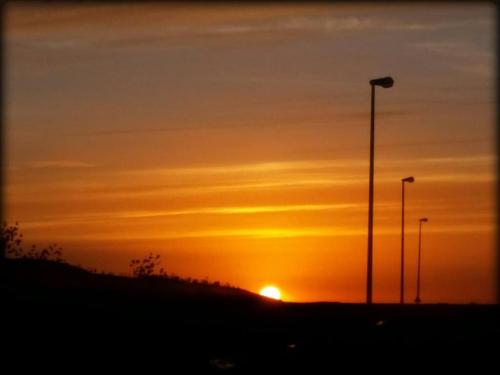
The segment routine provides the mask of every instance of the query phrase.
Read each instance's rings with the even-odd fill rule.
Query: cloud
[[[491,163],[495,162],[497,159],[495,155],[469,155],[471,156],[453,157],[445,157],[425,158],[421,158],[417,161],[429,163],[455,164],[472,163],[476,164]]]
[[[27,163],[29,167],[37,169],[48,168],[60,168],[64,169],[81,168],[88,168],[95,167],[95,165],[86,162],[71,160],[57,160],[53,161],[35,161]]]
[[[383,14],[375,12],[369,15],[358,15],[360,7],[353,7],[347,12],[331,6],[313,6],[299,7],[287,6],[209,7],[178,6],[156,6],[136,4],[132,6],[121,5],[117,6],[79,6],[59,7],[39,6],[9,7],[7,14],[7,27],[6,38],[7,42],[26,47],[68,50],[67,49],[98,47],[108,48],[156,45],[167,46],[184,38],[239,36],[254,36],[258,34],[274,36],[285,33],[305,32],[334,33],[368,31],[394,31],[409,32],[432,31],[475,26],[488,27],[494,23],[488,18],[479,16],[450,20],[443,18],[415,17],[407,18],[409,8],[404,7],[389,9]]]
[[[244,215],[274,213],[295,212],[341,211],[348,210],[363,211],[367,208],[365,204],[355,203],[340,203],[338,204],[312,204],[290,205],[241,206],[200,207],[182,209],[162,210],[152,210],[148,211],[142,210],[105,212],[83,213],[76,215],[62,215],[37,221],[41,224],[49,225],[79,223],[97,222],[121,219],[140,219],[164,217],[174,216],[209,215]],[[395,205],[391,203],[383,203],[378,206],[387,208]]]
[[[427,41],[428,42],[423,42],[413,43],[413,46],[416,48],[422,49],[435,54],[443,55],[446,57],[469,58],[474,56],[488,58],[493,58],[494,56],[493,50],[489,51],[488,50],[480,49],[474,44],[464,42],[436,41],[431,42]]]
[[[366,168],[368,161],[365,159],[336,159],[334,160],[322,159],[310,160],[274,161],[252,163],[202,166],[184,167],[162,167],[150,169],[141,169],[125,171],[120,173],[136,175],[150,174],[174,176],[187,175],[193,175],[200,176],[218,174],[226,174],[255,173],[260,174],[264,172],[309,171],[313,171],[331,169],[344,169],[352,171],[355,168]],[[395,159],[386,159],[379,161],[385,165],[397,166],[402,165],[407,165],[413,162],[417,163],[448,164],[464,163],[481,164],[494,162],[497,158],[493,155],[465,155],[467,156],[443,157],[423,157],[411,160]],[[378,147],[404,146],[417,146],[433,144],[439,145],[444,144],[467,143],[471,143],[491,141],[490,139],[476,140],[470,139],[468,140],[445,140],[433,142],[418,142],[386,144],[379,145]],[[354,177],[352,174],[348,177]],[[296,183],[300,181],[293,181]]]
[[[449,67],[462,74],[468,74],[485,79],[493,78],[495,71],[495,56],[493,48],[487,49],[470,42],[429,41],[425,42],[413,43],[413,47],[422,51],[433,55],[446,61]]]
[[[293,205],[284,205],[276,206],[272,205],[264,206],[248,206],[226,207],[218,207],[198,208],[181,210],[145,211],[137,211],[120,213],[114,217],[121,218],[137,218],[158,217],[169,216],[192,215],[203,215],[207,214],[211,215],[254,214],[271,213],[292,212],[315,211],[325,211],[340,210],[365,208],[365,206],[357,203],[343,203],[341,204],[315,204]]]
[[[496,177],[493,173],[458,173],[426,175],[419,177],[419,181],[432,182],[460,183],[469,183],[467,184],[486,182],[496,182]]]
[[[129,171],[134,174],[164,173],[170,175],[203,175],[220,174],[243,173],[255,173],[285,171],[312,170],[334,168],[346,168],[351,169],[354,167],[364,167],[368,163],[364,160],[351,160],[308,160],[286,161],[275,161],[255,163],[224,165],[205,166],[199,167],[162,168],[150,170],[141,170]]]

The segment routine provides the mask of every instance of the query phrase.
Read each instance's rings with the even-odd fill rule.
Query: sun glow
[[[260,292],[260,295],[265,297],[277,300],[280,300],[281,298],[281,293],[279,289],[273,286],[267,286],[263,288],[262,288]]]

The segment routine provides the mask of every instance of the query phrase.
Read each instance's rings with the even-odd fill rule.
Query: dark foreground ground
[[[495,305],[408,305],[376,304],[372,305],[329,303],[287,303],[271,301],[239,289],[175,283],[163,280],[141,280],[93,274],[62,264],[11,261],[0,266],[0,279],[3,355],[2,364],[11,361],[19,371],[25,364],[45,370],[65,366],[68,374],[77,369],[102,370],[104,365],[116,372],[120,369],[139,369],[139,373],[159,372],[164,373],[242,372],[261,373],[271,370],[281,373],[293,372],[310,373],[337,372],[344,367],[353,371],[359,367],[384,370],[403,362],[401,370],[419,367],[430,369],[437,367],[459,369],[463,366],[497,366],[500,353],[500,308]]]

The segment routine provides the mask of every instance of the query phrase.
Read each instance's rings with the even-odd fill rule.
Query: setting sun
[[[281,299],[281,293],[279,289],[273,286],[267,286],[260,290],[260,295],[265,297],[274,299],[279,300]]]

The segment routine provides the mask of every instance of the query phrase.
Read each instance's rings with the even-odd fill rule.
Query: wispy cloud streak
[[[51,161],[35,161],[27,163],[29,167],[37,169],[50,168],[61,168],[65,169],[78,168],[88,168],[95,167],[95,165],[90,163],[74,160],[55,160]]]

